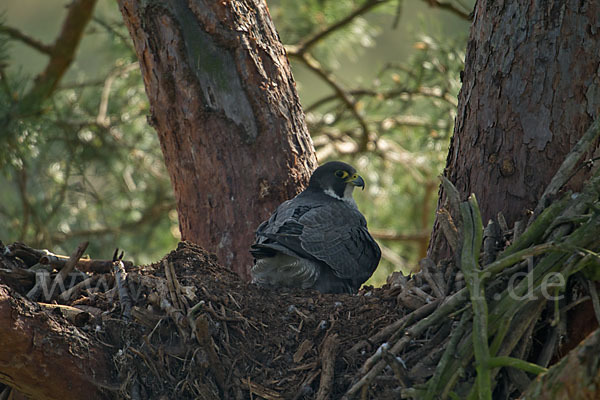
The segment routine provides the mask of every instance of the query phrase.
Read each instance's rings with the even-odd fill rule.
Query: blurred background
[[[115,1],[99,1],[70,68],[47,102],[16,107],[48,62],[47,56],[26,39],[52,45],[61,29],[68,0],[4,0],[0,6],[0,237],[5,244],[20,240],[31,246],[67,255],[83,240],[91,240],[87,251],[96,258],[110,258],[117,245],[136,263],[154,262],[176,246],[179,237],[175,204],[156,134],[147,123],[148,105],[136,58]],[[425,255],[437,200],[438,175],[442,172],[453,127],[473,0],[423,1],[289,0],[267,0],[269,10],[287,51],[320,163],[336,158],[352,163],[368,183],[364,192],[355,192],[355,198],[383,252],[382,264],[368,283],[380,286],[391,271],[410,272]]]

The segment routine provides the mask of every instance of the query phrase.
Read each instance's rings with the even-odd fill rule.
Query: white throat
[[[357,205],[352,195],[353,194],[354,186],[351,184],[347,184],[345,189],[344,192],[343,197],[338,196],[334,191],[330,188],[324,190],[324,193],[336,199],[341,200],[345,202],[352,207],[356,209],[358,209]]]

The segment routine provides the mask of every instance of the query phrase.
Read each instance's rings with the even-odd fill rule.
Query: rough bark
[[[521,399],[532,399],[543,400],[548,399],[557,400],[594,399],[598,398],[598,388],[600,384],[600,329],[594,332],[576,348],[546,373],[538,377],[521,397]]]
[[[0,284],[0,381],[9,385],[24,394],[35,399],[63,399],[67,398],[80,399],[100,399],[113,397],[104,389],[111,387],[117,389],[111,377],[113,367],[107,347],[92,339],[69,324],[56,320],[47,313],[4,285]]]
[[[310,173],[316,166],[314,150],[307,130],[287,58],[263,0],[251,0],[219,2],[198,0],[151,1],[119,0],[119,6],[134,42],[151,108],[151,123],[157,131],[176,197],[182,238],[197,243],[216,253],[223,264],[246,276],[251,259],[247,249],[253,240],[256,227],[278,204],[296,194],[307,181]]]
[[[463,200],[471,193],[475,193],[479,202],[484,222],[502,212],[510,226],[523,217],[523,211],[534,208],[544,189],[573,145],[578,140],[598,114],[600,103],[600,52],[600,3],[571,0],[558,2],[524,1],[511,2],[483,0],[477,2],[466,54],[465,70],[453,137],[444,174],[457,187]],[[449,254],[440,227],[440,221],[436,220],[428,255],[437,261]],[[590,169],[583,168],[570,180],[569,188],[579,190]],[[441,188],[438,210],[443,206],[445,195]]]

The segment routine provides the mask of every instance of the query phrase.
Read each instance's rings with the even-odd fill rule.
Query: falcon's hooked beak
[[[352,184],[353,186],[360,187],[364,191],[365,183],[362,177],[356,173],[350,176],[349,176],[346,182]]]

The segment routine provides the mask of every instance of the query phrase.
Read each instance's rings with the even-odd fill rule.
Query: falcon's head
[[[363,179],[351,165],[338,161],[333,161],[324,164],[316,169],[310,179],[308,189],[322,191],[326,194],[335,198],[353,202],[352,194],[354,187],[358,186],[364,190],[365,183]]]

